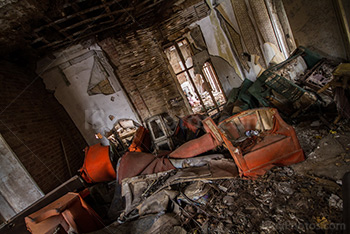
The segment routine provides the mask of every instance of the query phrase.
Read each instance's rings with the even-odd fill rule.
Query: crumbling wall
[[[241,77],[243,76],[241,69],[237,61],[237,57],[234,55],[232,46],[227,36],[221,27],[220,22],[218,18],[217,13],[212,5],[210,5],[211,8],[209,16],[208,16],[197,22],[196,22],[200,27],[202,31],[208,50],[209,54],[213,56],[218,56],[224,59],[234,68],[236,73]]]
[[[82,150],[86,146],[86,142],[64,109],[57,101],[52,94],[46,91],[45,87],[41,79],[32,72],[8,63],[0,62],[0,131],[6,141],[44,193],[46,193],[58,186],[63,182],[70,178],[61,143],[61,138],[70,164],[71,171],[74,173],[82,166],[84,156]]]
[[[151,116],[166,112],[173,116],[177,115],[180,116],[187,115],[189,112],[184,101],[184,95],[180,91],[181,89],[175,79],[176,79],[169,66],[159,45],[159,31],[152,27],[139,30],[120,37],[110,37],[99,42],[99,44],[109,57],[116,67],[116,71],[121,82],[142,119],[144,120]]]
[[[297,45],[309,47],[326,55],[336,58],[346,59],[346,54],[340,31],[340,28],[337,19],[332,0],[302,1],[304,0],[283,0],[284,5]]]
[[[99,47],[94,44],[88,48],[83,48],[80,44],[56,53],[56,58],[52,60],[48,58],[39,61],[37,72],[43,79],[47,89],[54,91],[54,95],[67,111],[89,145],[97,144],[100,140],[96,139],[95,134],[100,133],[103,135],[111,130],[118,119],[126,118],[135,120],[136,122],[140,122],[119,83],[109,62]],[[107,138],[100,139],[103,144],[109,144]]]
[[[249,69],[246,59],[242,56],[243,52],[254,54],[260,56],[260,65],[265,66],[264,56],[262,48],[264,43],[268,42],[278,46],[277,39],[264,0],[252,0],[248,1],[240,0],[225,0],[218,3],[208,0],[207,3],[210,8],[210,15],[194,23],[199,25],[204,37],[208,52],[212,57],[221,58],[227,62],[223,67],[219,62],[213,63],[220,80],[223,88],[226,94],[233,88],[239,86],[242,79],[246,76],[244,75]]]

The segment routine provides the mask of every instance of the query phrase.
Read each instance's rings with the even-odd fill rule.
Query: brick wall
[[[183,9],[175,13],[170,17],[160,22],[158,27],[163,38],[167,40],[172,41],[177,39],[183,35],[184,33],[188,32],[188,26],[205,17],[208,15],[210,9],[205,1],[199,1],[198,3],[194,4]]]
[[[53,95],[46,90],[41,78],[34,79],[35,73],[4,62],[0,62],[0,131],[6,141],[36,182],[41,189],[46,193],[52,190],[63,182],[70,178],[61,143],[62,138],[70,164],[70,166],[73,176],[83,163],[84,154],[82,150],[87,144],[78,130],[64,109],[57,101]],[[21,94],[17,99],[14,98]]]
[[[119,78],[140,116],[144,120],[154,115],[166,112],[173,116],[183,116],[189,114],[190,108],[187,101],[183,101],[184,96],[169,63],[162,50],[161,45],[164,41],[179,39],[186,31],[188,26],[206,16],[207,16],[209,9],[205,2],[201,1],[188,1],[189,6],[184,7],[184,9],[176,12],[169,18],[165,19],[152,27],[146,28],[121,36],[111,36],[100,41],[99,44],[109,57],[111,61],[116,67],[116,72]],[[176,105],[172,105],[171,99],[176,99],[180,100]]]
[[[144,120],[149,117],[165,112],[171,115],[185,116],[189,113],[183,100],[183,95],[179,90],[179,84],[175,82],[176,77],[172,73],[161,49],[158,40],[159,32],[154,27],[150,28],[139,30],[121,37],[110,37],[99,42],[99,44],[109,57],[111,61],[116,67],[116,72],[121,82],[129,96],[140,116]],[[171,101],[173,98],[181,100],[174,106]]]

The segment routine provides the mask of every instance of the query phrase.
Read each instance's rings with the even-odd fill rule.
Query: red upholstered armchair
[[[295,132],[292,126],[286,124],[280,116],[277,110],[273,108],[262,108],[244,111],[223,121],[218,125],[225,144],[229,150],[237,165],[240,171],[241,176],[254,177],[261,175],[276,165],[290,165],[304,160],[304,154],[301,148]]]

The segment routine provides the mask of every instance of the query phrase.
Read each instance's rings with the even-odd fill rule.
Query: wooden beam
[[[106,16],[115,15],[124,12],[130,11],[134,9],[133,7],[129,7],[129,8],[122,9],[114,11],[110,13],[102,14],[95,17],[89,18],[80,22],[77,23],[61,29],[60,31],[66,31],[77,27],[84,24],[95,21],[101,18],[108,17]]]
[[[65,37],[66,37],[70,40],[73,40],[72,36],[69,35],[65,32],[61,32],[61,29],[58,25],[54,24],[52,26],[54,29]],[[47,16],[43,16],[43,19],[48,23],[50,23],[51,19],[50,20]]]
[[[78,16],[81,15],[100,9],[104,7],[104,5],[99,5],[98,5],[85,10],[83,10],[67,16],[63,18],[56,20],[46,25],[44,25],[34,30],[34,32],[38,32],[45,28],[50,27],[54,24],[56,24],[61,23]],[[122,0],[114,0],[116,1],[109,2],[105,4],[106,6],[110,6],[116,4]]]
[[[100,1],[104,4],[102,4],[104,7],[107,13],[111,13],[111,11],[108,5],[107,4],[106,0],[102,0]],[[114,16],[112,15],[110,15],[111,20],[114,20]]]
[[[82,33],[86,30],[84,30],[74,33],[76,34],[80,34],[83,36],[75,38],[73,41],[63,40],[53,42],[48,44],[41,47],[39,47],[39,49],[52,48],[57,48],[68,44],[77,42],[82,39],[90,36],[95,35],[103,31],[114,28],[120,26],[128,24],[128,22],[124,22],[122,25],[122,23],[118,24],[114,24],[108,27],[103,28],[87,34]]]
[[[75,10],[73,11],[79,12],[82,10],[80,8],[75,2],[71,4],[71,7]],[[86,15],[82,14],[80,14],[79,17],[83,20],[85,20],[87,18]]]

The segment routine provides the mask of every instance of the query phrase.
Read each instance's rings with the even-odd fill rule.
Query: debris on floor
[[[305,174],[314,175],[321,177],[329,178],[335,181],[341,180],[343,176],[350,168],[350,153],[349,149],[350,145],[350,132],[340,134],[329,134],[320,140],[315,150],[310,153],[307,158],[306,163],[293,165],[293,169],[299,173]],[[340,142],[339,139],[343,139]]]
[[[225,120],[218,125],[223,133],[222,137],[240,171],[241,176],[255,178],[266,173],[266,171],[277,165],[289,165],[300,162],[304,160],[304,154],[301,148],[294,129],[283,121],[276,109],[272,108],[262,108],[244,111]]]
[[[345,228],[342,218],[343,207],[342,178],[350,169],[349,80],[349,64],[338,65],[300,46],[288,59],[265,70],[254,82],[246,79],[239,88],[232,89],[224,110],[212,117],[197,114],[175,119],[165,113],[149,117],[143,126],[131,120],[118,120],[108,136],[110,146],[94,145],[87,148],[85,162],[79,174],[85,182],[89,192],[83,201],[90,205],[103,220],[105,229],[90,228],[93,233],[280,233],[316,233],[343,232]],[[29,229],[36,233],[32,227],[34,214],[26,218]]]
[[[338,196],[341,190],[339,185],[334,185],[337,187],[326,187],[321,183],[314,179],[294,174],[293,170],[287,167],[274,169],[255,181],[249,181],[239,178],[224,180],[220,180],[210,183],[211,190],[206,194],[212,194],[205,204],[200,203],[188,198],[188,200],[179,204],[181,211],[179,215],[184,228],[191,233],[251,233],[255,232],[260,233],[264,232],[269,233],[273,232],[284,233],[299,232],[301,233],[322,228],[317,219],[325,217],[327,224],[334,223],[341,223],[342,207],[341,200]]]
[[[124,191],[127,206],[121,220],[111,225],[112,233],[119,233],[114,231],[118,226],[128,225],[128,222],[124,223],[128,219],[132,220],[143,215],[157,215],[161,221],[164,215],[172,217],[177,221],[162,229],[162,233],[173,233],[175,227],[179,227],[185,233],[269,233],[273,232],[284,233],[301,233],[328,230],[331,224],[337,232],[345,229],[342,220],[342,211],[341,186],[329,180],[314,177],[298,175],[289,167],[278,167],[268,172],[263,176],[255,180],[247,180],[237,177],[225,179],[202,173],[194,180],[190,176],[191,171],[184,172],[178,171],[151,175],[144,177],[136,177],[128,179],[123,182]],[[151,226],[149,230],[155,228],[159,231],[159,225],[154,222],[155,227]],[[169,225],[166,221],[163,225]],[[182,176],[177,176],[181,172]],[[144,231],[133,233],[143,233]]]

